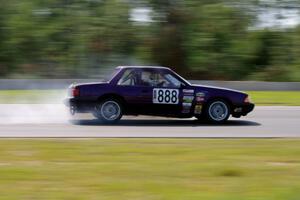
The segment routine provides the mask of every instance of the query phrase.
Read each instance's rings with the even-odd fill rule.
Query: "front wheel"
[[[207,116],[205,116],[210,122],[214,123],[219,124],[223,123],[227,121],[230,115],[230,108],[228,104],[223,100],[214,100],[210,102],[209,102],[207,106],[206,105],[205,114]]]
[[[118,122],[121,118],[123,114],[122,109],[122,105],[116,100],[112,99],[108,99],[103,101],[99,104],[95,108],[94,116],[100,120],[105,123],[114,123]]]

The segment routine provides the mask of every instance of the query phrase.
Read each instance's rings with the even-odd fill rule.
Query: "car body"
[[[65,104],[69,107],[72,114],[79,113],[89,112],[104,122],[116,122],[124,115],[147,115],[184,118],[194,117],[217,123],[221,123],[226,121],[230,115],[237,117],[245,116],[254,109],[254,104],[250,102],[248,94],[239,91],[216,87],[192,84],[170,69],[165,67],[133,66],[122,66],[117,67],[110,80],[104,82],[100,82],[81,84],[72,84],[69,88],[69,97],[65,100]]]

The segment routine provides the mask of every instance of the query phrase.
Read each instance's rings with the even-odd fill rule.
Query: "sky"
[[[282,28],[280,29],[288,28],[292,28],[300,24],[300,13],[299,8],[274,7],[258,7],[260,8],[255,8],[257,12],[257,20],[254,24],[250,29],[254,29],[275,28]],[[135,22],[142,23],[147,23],[152,22],[151,16],[151,12],[152,12],[151,8],[143,7],[139,7],[141,8],[136,8],[132,10],[131,15],[131,20]]]
[[[261,8],[258,12],[257,18],[257,22],[254,24],[254,28],[258,29],[269,28],[292,28],[300,24],[300,16],[299,9],[295,8]]]

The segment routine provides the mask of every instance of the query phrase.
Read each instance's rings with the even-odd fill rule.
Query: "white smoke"
[[[0,124],[26,124],[31,123],[29,124],[48,123],[67,123],[70,116],[68,110],[64,104],[63,105],[63,100],[66,96],[57,93],[57,97],[51,97],[51,99],[45,98],[41,99],[35,104],[30,104],[26,103],[22,104],[0,104]]]
[[[0,107],[1,112],[0,113],[0,124],[13,124],[36,123],[64,123],[68,121],[69,117],[69,115],[66,109],[63,105],[57,104],[1,104]]]

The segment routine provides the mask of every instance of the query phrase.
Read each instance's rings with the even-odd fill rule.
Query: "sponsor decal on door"
[[[194,99],[194,96],[183,96],[183,103],[192,103]]]
[[[194,94],[194,90],[192,89],[183,89],[182,92],[183,90],[183,94],[192,94],[193,95]]]
[[[202,110],[202,105],[196,105],[195,107],[194,114],[201,114]]]

